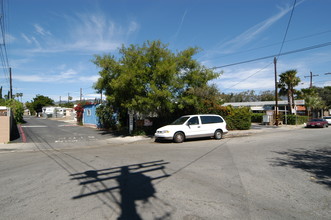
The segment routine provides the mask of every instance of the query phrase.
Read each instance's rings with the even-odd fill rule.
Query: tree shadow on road
[[[314,175],[313,178],[315,182],[320,184],[325,185],[329,188],[331,188],[331,149],[323,148],[319,149],[311,150],[301,148],[299,149],[295,149],[286,151],[274,152],[278,154],[283,156],[281,157],[275,158],[271,161],[273,166],[285,166],[303,170]]]
[[[153,219],[170,219],[172,207],[158,198],[157,199],[155,185],[151,182],[153,181],[171,176],[164,171],[165,165],[169,163],[162,160],[143,163],[97,170],[90,170],[80,173],[71,174],[71,180],[78,180],[80,185],[82,186],[81,193],[71,199],[79,199],[90,196],[102,196],[104,203],[106,202],[113,211],[117,212],[119,216],[118,219],[122,220],[127,219],[138,220],[142,219],[137,209],[142,207],[137,207],[137,201],[139,201],[143,204],[148,204],[148,208],[152,208]],[[147,172],[150,176],[146,176]]]

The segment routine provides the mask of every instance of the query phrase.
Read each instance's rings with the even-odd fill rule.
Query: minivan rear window
[[[223,122],[222,118],[215,116],[200,116],[202,124],[208,124],[217,123],[221,123]]]

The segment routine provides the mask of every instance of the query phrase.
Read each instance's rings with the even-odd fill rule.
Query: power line
[[[234,56],[236,55],[245,53],[250,52],[257,50],[274,46],[281,44],[283,42],[276,42],[278,43],[274,43],[262,46],[249,49],[240,51],[233,53],[220,56],[208,60],[215,60],[224,57]],[[320,35],[326,34],[331,32],[331,30],[327,30],[325,31],[316,33],[308,35],[302,36],[297,37],[289,40],[286,40],[285,43],[296,41],[303,39],[305,39]]]
[[[286,52],[278,54],[271,55],[263,57],[253,59],[239,62],[228,64],[220,66],[209,68],[212,69],[217,69],[232,66],[248,63],[257,61],[266,59],[276,57],[274,56],[286,55],[301,52],[310,50],[324,47],[329,46],[331,45],[331,42],[327,42],[325,43],[319,44],[303,48]]]
[[[272,64],[272,62],[266,65],[266,66],[252,74],[240,81],[231,86],[224,89],[221,91],[225,91],[232,88],[236,86],[244,81],[245,81],[250,78],[257,74],[258,73],[262,71],[268,67]]]
[[[289,28],[293,14],[296,3],[296,0],[295,0],[293,5],[291,13],[287,26],[281,45],[278,55],[277,59],[277,61],[280,55],[285,42],[286,38]],[[270,63],[264,67],[256,72],[247,77],[240,81],[230,87],[224,89],[226,90],[230,88],[232,88],[241,83],[244,81],[245,81],[258,73],[262,71],[271,65],[273,63]],[[274,62],[276,62],[275,60]]]
[[[2,63],[4,74],[8,84],[9,84],[9,79],[10,77],[8,76],[9,70],[9,64],[7,52],[6,41],[6,36],[5,17],[5,7],[4,0],[1,0],[0,3],[0,26],[1,32],[2,42],[0,42],[0,58]]]
[[[291,13],[287,26],[284,36],[279,52],[277,58],[278,59],[280,55],[284,45],[287,35],[289,28],[292,18],[293,14],[296,4],[296,0],[294,0],[294,2]]]

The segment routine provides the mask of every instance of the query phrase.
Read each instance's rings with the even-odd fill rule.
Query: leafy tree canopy
[[[3,99],[0,99],[0,106],[5,106],[10,107],[13,113],[14,118],[17,123],[22,123],[24,122],[23,117],[24,111],[24,107],[22,103],[16,100],[12,99],[7,100]]]
[[[320,96],[323,101],[324,99],[325,104],[327,108],[331,108],[331,86],[327,86],[322,88],[320,87],[316,87],[316,90],[319,95]]]
[[[275,92],[270,90],[262,91],[259,93],[257,93],[253,90],[242,91],[244,92],[224,94],[221,95],[223,100],[226,102],[247,102],[266,101],[274,101],[275,99]]]
[[[192,58],[199,52],[199,48],[191,48],[175,53],[169,50],[166,45],[158,41],[147,41],[141,46],[137,45],[123,46],[119,51],[121,57],[117,59],[112,55],[95,56],[93,63],[102,69],[99,71],[100,77],[94,86],[98,92],[104,92],[112,106],[127,112],[128,108],[143,113],[149,113],[154,112],[159,114],[159,116],[165,115],[178,109],[186,107],[188,104],[192,104],[195,111],[198,111],[199,106],[195,106],[196,100],[196,96],[192,95],[198,93],[197,91],[202,88],[209,88],[208,82],[213,79],[217,78],[221,73],[207,68]]]
[[[36,96],[31,102],[27,102],[26,105],[32,113],[33,112],[42,112],[42,108],[46,106],[50,106],[54,105],[54,101],[50,98],[46,96],[40,95],[36,95]]]

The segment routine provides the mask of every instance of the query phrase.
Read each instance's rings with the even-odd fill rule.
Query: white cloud
[[[24,82],[34,82],[55,83],[75,83],[80,82],[84,83],[88,82],[92,84],[91,85],[95,82],[96,82],[99,77],[98,75],[86,76],[82,75],[81,72],[85,70],[80,70],[80,72],[71,68],[66,70],[65,70],[57,72],[58,71],[52,71],[51,73],[43,74],[38,74],[40,73],[25,75],[16,74],[12,77],[16,80]]]
[[[15,37],[9,34],[5,34],[5,43],[11,43],[15,41],[17,39]],[[1,40],[2,43],[3,41],[3,40],[2,36],[0,36]]]
[[[230,53],[247,44],[254,40],[259,35],[268,29],[291,10],[291,7],[287,7],[285,8],[280,10],[280,12],[257,24],[242,33],[233,39],[227,42],[226,42],[219,47],[222,51],[222,53]]]
[[[74,76],[78,74],[75,70],[71,69],[70,69],[68,70],[67,70],[63,72],[60,73],[58,77],[60,80],[66,79],[70,79],[74,78]]]
[[[131,20],[127,26],[123,26],[116,23],[108,18],[100,12],[93,14],[77,14],[73,16],[63,16],[59,19],[62,19],[66,26],[61,26],[62,30],[61,29],[62,35],[61,36],[53,34],[49,31],[44,29],[40,24],[33,24],[34,30],[34,34],[29,35],[23,32],[21,36],[28,44],[36,46],[35,48],[28,50],[29,53],[46,53],[65,52],[70,51],[84,53],[90,53],[109,52],[118,49],[125,41],[131,35],[139,30],[139,24],[135,21]]]
[[[223,54],[230,54],[235,52],[239,49],[250,43],[258,38],[261,34],[265,32],[277,22],[292,10],[292,5],[289,5],[281,9],[279,6],[279,11],[278,13],[273,15],[259,23],[254,25],[237,36],[234,37],[230,40],[226,42],[219,44],[212,49],[213,50],[206,51],[205,55],[202,57],[206,58],[210,58],[216,55]],[[302,0],[296,4],[296,7],[305,1],[306,0]]]
[[[50,78],[46,77],[46,78],[39,75],[19,75],[15,74],[13,77],[14,80],[16,80],[24,82],[49,82],[51,81]]]
[[[174,42],[177,38],[182,28],[187,12],[187,9],[186,9],[183,14],[181,20],[179,24],[176,32],[172,38],[173,38],[173,40]]]
[[[135,21],[131,21],[128,29],[127,34],[131,34],[134,33],[139,30],[139,24]]]
[[[36,33],[42,36],[48,36],[52,35],[50,31],[45,30],[42,26],[38,24],[34,24],[33,26],[34,26]]]
[[[99,78],[99,75],[94,75],[92,76],[84,76],[77,78],[81,81],[88,81],[92,83],[96,82]]]
[[[23,33],[21,33],[21,37],[29,44],[32,44],[32,40],[26,35]]]
[[[219,79],[218,79],[213,82],[217,85],[221,92],[227,93],[232,91],[247,90],[257,90],[255,91],[273,89],[274,83],[274,78],[273,67],[267,63],[259,63],[259,64],[236,68],[236,67],[226,69]]]

